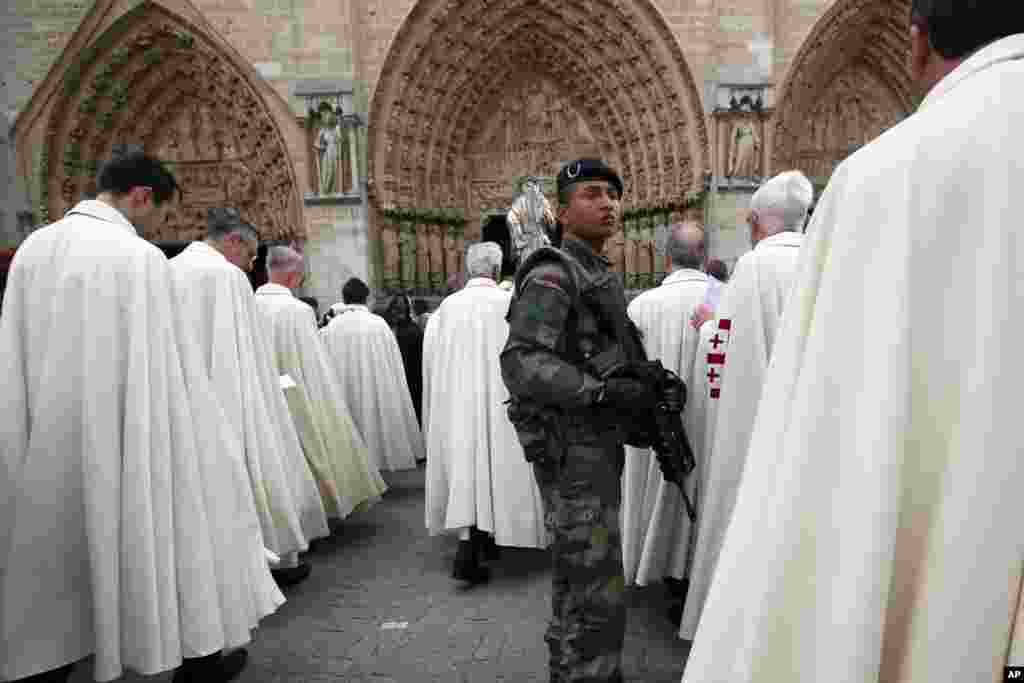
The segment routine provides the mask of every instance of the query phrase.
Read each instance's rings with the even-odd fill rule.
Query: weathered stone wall
[[[417,0],[191,0],[229,47],[249,62],[292,112],[276,114],[300,181],[305,184],[312,161],[301,119],[306,114],[303,101],[294,95],[297,84],[311,79],[353,82],[356,110],[365,117],[388,55],[395,49],[394,40]],[[722,84],[774,84],[776,97],[817,24],[833,6],[858,0],[652,0],[674,37],[698,92],[707,128],[713,130],[717,91]],[[0,9],[0,21],[6,37],[0,55],[4,65],[2,91],[8,112],[21,111],[94,4],[93,0],[13,0]],[[330,301],[345,278],[353,274],[373,280],[378,263],[368,236],[373,217],[365,207],[322,204],[303,208],[308,253],[313,275],[307,290]],[[734,190],[707,198],[705,218],[710,228],[724,232],[711,235],[712,252],[731,261],[744,249],[742,214],[748,193]],[[31,191],[35,151],[19,148],[19,176]],[[14,211],[7,201],[0,216],[0,240],[11,234]],[[364,180],[367,176],[366,153],[369,144],[364,135],[359,162]],[[137,4],[139,0],[118,0],[121,12]],[[767,145],[775,129],[771,120],[764,131]],[[486,60],[487,53],[471,53],[466,59]],[[885,0],[865,0],[883,5]]]

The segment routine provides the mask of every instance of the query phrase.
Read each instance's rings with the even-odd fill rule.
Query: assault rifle
[[[687,396],[685,383],[678,375],[663,367],[660,361],[647,361],[628,364],[614,375],[632,378],[655,388],[657,402],[654,407],[644,406],[642,410],[630,415],[627,443],[635,447],[650,448],[654,451],[665,480],[674,484],[679,488],[690,520],[694,521],[696,517],[694,506],[688,497],[685,487],[686,478],[691,475],[695,467],[695,458],[681,419]]]

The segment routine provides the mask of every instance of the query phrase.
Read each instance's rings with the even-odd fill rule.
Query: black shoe
[[[286,568],[272,569],[271,574],[279,587],[286,587],[295,585],[305,580],[311,574],[311,566],[307,563],[300,563],[297,567],[291,568]]]
[[[684,606],[681,602],[670,607],[668,611],[668,616],[671,623],[678,629],[681,625],[684,610]]]
[[[496,543],[493,536],[488,535],[483,543],[483,553],[485,561],[492,562],[497,562],[500,558],[501,553],[500,548]]]
[[[479,544],[472,541],[459,541],[458,549],[454,563],[452,578],[474,584],[484,583],[490,579],[490,570],[479,565]]]
[[[247,649],[239,648],[225,655],[221,652],[205,657],[185,659],[184,663],[176,671],[173,678],[173,683],[227,683],[237,678],[247,665]]]
[[[453,578],[459,581],[466,582],[472,585],[477,585],[487,583],[490,579],[491,573],[489,568],[479,566],[467,572],[453,572]]]

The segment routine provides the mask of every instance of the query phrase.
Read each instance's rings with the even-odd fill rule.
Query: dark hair
[[[1024,32],[1024,15],[1018,2],[1011,0],[912,0],[911,22],[928,35],[932,48],[945,59],[958,59],[966,57],[988,44],[1005,37]]]
[[[344,285],[342,289],[342,296],[344,304],[365,304],[369,296],[370,291],[367,285],[360,279],[355,277],[349,279]]]
[[[413,310],[416,315],[421,315],[429,311],[429,304],[425,299],[421,298],[417,298],[413,300]]]
[[[312,308],[315,314],[318,314],[319,308],[318,300],[314,297],[302,296],[304,297],[298,297],[300,301],[302,301],[308,305]]]
[[[207,214],[207,238],[218,241],[235,232],[241,232],[244,238],[253,241],[259,242],[259,234],[255,227],[244,220],[237,209],[231,208],[209,208]]]
[[[108,192],[116,196],[126,195],[135,187],[150,187],[153,191],[154,204],[160,205],[173,198],[176,193],[180,193],[180,189],[175,178],[165,166],[158,160],[145,154],[141,147],[134,145],[117,145],[109,159],[101,165],[96,179],[97,195]]]
[[[721,282],[726,283],[729,278],[729,273],[727,265],[722,260],[714,259],[707,263],[706,268],[706,272]]]

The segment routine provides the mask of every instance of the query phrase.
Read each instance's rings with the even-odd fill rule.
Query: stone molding
[[[708,139],[700,97],[673,33],[651,0],[596,0],[586,3],[565,3],[554,0],[421,0],[410,12],[392,42],[371,100],[369,122],[369,199],[376,212],[386,282],[405,281],[406,260],[413,257],[417,240],[382,234],[396,227],[379,216],[385,210],[459,211],[469,216],[509,206],[515,196],[505,178],[475,178],[469,156],[478,151],[511,86],[539,89],[541,83],[551,84],[548,109],[576,113],[590,136],[593,151],[616,164],[626,183],[624,208],[651,208],[688,205],[700,197],[709,167]],[[558,153],[543,157],[542,168],[522,168],[511,175],[554,175]],[[474,239],[480,227],[470,220],[466,237]],[[498,195],[507,191],[504,207]]]
[[[907,116],[916,108],[918,101],[908,68],[910,0],[839,0],[820,18],[794,59],[780,92],[772,127],[774,141],[769,174],[796,167],[802,169],[817,183],[826,182],[840,162],[855,150]]]

